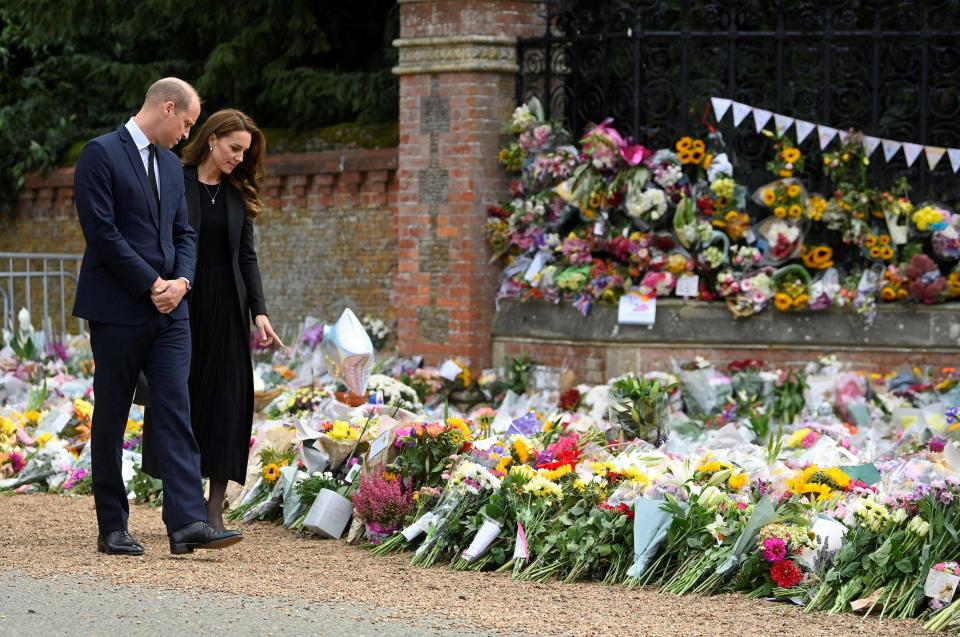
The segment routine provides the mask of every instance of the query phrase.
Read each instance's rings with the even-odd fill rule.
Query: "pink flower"
[[[787,554],[785,542],[779,538],[773,537],[763,541],[761,551],[764,559],[771,563],[778,562],[785,559]]]
[[[811,431],[803,438],[802,444],[805,449],[808,449],[814,445],[818,439],[818,435],[815,431]]]
[[[632,166],[638,165],[654,154],[653,151],[641,145],[637,144],[635,145],[627,145],[620,148],[620,154],[626,163]]]

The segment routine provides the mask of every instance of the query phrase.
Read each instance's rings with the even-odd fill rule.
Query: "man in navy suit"
[[[78,281],[73,315],[89,320],[91,345],[95,362],[95,404],[91,432],[93,490],[99,528],[98,551],[111,554],[142,555],[144,547],[127,532],[128,500],[121,474],[123,437],[134,390],[141,368],[149,383],[154,416],[152,425],[163,475],[164,513],[172,554],[188,553],[198,548],[224,548],[243,539],[236,531],[217,531],[207,525],[199,467],[199,451],[191,430],[188,389],[191,347],[186,295],[195,269],[197,236],[188,221],[182,170],[177,156],[169,150],[188,136],[201,111],[198,94],[188,83],[168,77],[150,86],[140,111],[118,130],[96,138],[86,145],[75,168],[75,200],[86,247]]]

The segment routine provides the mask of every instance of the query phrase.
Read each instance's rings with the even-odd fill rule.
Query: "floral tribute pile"
[[[735,317],[747,317],[771,306],[782,312],[851,308],[871,320],[878,303],[909,302],[932,304],[960,298],[960,216],[937,202],[912,202],[904,179],[886,191],[871,187],[862,135],[852,130],[839,149],[819,157],[833,191],[818,195],[802,180],[807,159],[788,137],[773,137],[769,184],[737,183],[734,164],[716,130],[701,139],[681,137],[672,148],[648,149],[625,138],[607,121],[592,127],[577,144],[560,124],[545,120],[541,105],[535,99],[516,109],[508,126],[517,138],[500,152],[499,161],[513,176],[513,198],[489,210],[487,237],[492,253],[504,263],[498,298],[570,300],[586,317],[595,302],[613,303],[629,289],[662,297],[674,294],[679,278],[696,276],[694,299],[724,302]]]
[[[314,325],[308,321],[296,346],[271,354],[257,353],[258,413],[246,485],[231,497],[234,521],[268,520],[307,534],[304,520],[324,489],[350,496],[355,520],[348,539],[367,542],[375,554],[406,553],[415,565],[500,572],[518,580],[593,580],[624,587],[647,586],[672,594],[738,592],[755,598],[789,600],[811,611],[872,613],[886,617],[923,618],[932,631],[954,626],[960,607],[954,596],[960,576],[960,510],[953,504],[960,492],[960,375],[957,370],[905,366],[885,374],[856,372],[832,356],[798,369],[776,369],[754,359],[718,366],[700,358],[639,377],[628,375],[598,386],[534,387],[536,377],[547,377],[527,359],[514,360],[503,372],[472,378],[464,368],[457,376],[394,359],[371,378],[371,402],[354,408],[335,399],[339,388],[319,364]],[[0,490],[81,495],[90,491],[89,432],[95,401],[91,387],[92,362],[83,341],[53,345],[23,317],[16,333],[4,332],[0,357]],[[140,471],[141,414],[134,407],[128,424],[123,469],[132,499],[159,504],[161,486]],[[459,410],[450,398],[471,390],[485,397],[483,402]],[[699,158],[700,146],[690,145],[690,158]]]

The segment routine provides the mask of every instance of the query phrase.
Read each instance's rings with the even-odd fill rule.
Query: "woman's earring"
[[[213,150],[213,146],[211,145],[209,145],[209,150],[211,151]]]

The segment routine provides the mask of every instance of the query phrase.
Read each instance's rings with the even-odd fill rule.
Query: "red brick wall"
[[[509,196],[509,180],[496,161],[506,122],[515,106],[515,75],[509,72],[461,71],[424,72],[420,70],[400,75],[400,135],[398,215],[398,272],[395,283],[398,300],[398,338],[402,355],[422,354],[431,363],[456,355],[475,369],[489,366],[491,359],[491,331],[499,268],[491,263],[483,235],[487,207]],[[429,37],[492,36],[518,36],[538,34],[543,28],[540,5],[533,2],[451,0],[401,3],[401,41]]]
[[[799,367],[826,354],[836,354],[841,361],[849,362],[854,369],[882,373],[889,372],[904,364],[931,365],[939,367],[957,367],[958,357],[955,352],[927,351],[913,349],[863,350],[781,348],[732,346],[728,347],[698,347],[686,345],[672,346],[668,344],[655,346],[635,344],[588,343],[583,344],[500,338],[495,338],[493,346],[494,364],[500,366],[507,364],[510,359],[526,354],[539,364],[556,367],[566,367],[575,371],[578,383],[603,384],[610,378],[632,371],[670,370],[672,361],[679,363],[690,361],[700,356],[721,365],[737,360],[748,359],[759,359],[775,367]]]
[[[267,177],[263,191],[265,209],[255,222],[258,252],[269,310],[276,324],[292,331],[306,314],[332,322],[344,307],[390,320],[395,317],[391,283],[397,267],[396,235],[397,149],[382,149],[272,155],[267,160]],[[46,175],[29,175],[14,215],[0,219],[0,251],[29,252],[83,253],[84,245],[73,203],[73,168],[65,168]]]

